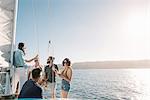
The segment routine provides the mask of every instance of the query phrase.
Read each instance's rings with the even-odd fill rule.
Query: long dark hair
[[[25,53],[25,52],[23,48],[24,47],[24,43],[20,42],[18,45],[18,49],[23,51],[24,55]]]
[[[69,66],[71,66],[71,60],[70,62],[69,58],[65,58],[62,63],[63,67],[65,63]]]

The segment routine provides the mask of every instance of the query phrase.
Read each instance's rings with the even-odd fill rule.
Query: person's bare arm
[[[72,69],[70,67],[67,72],[67,75],[70,81],[71,81],[72,77]]]
[[[27,60],[24,61],[29,62],[30,62],[38,58],[38,56],[37,54],[34,58]]]
[[[31,75],[31,71],[29,71],[28,76],[28,80],[29,80]]]

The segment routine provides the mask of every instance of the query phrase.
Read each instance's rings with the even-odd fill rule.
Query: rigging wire
[[[39,48],[39,35],[38,28],[37,23],[38,25],[37,21],[38,23],[37,18],[37,16],[35,15],[37,15],[34,3],[34,0],[32,0],[32,5],[33,19],[33,23],[34,31],[33,29],[35,36],[36,40],[35,38],[36,42],[36,51],[38,55],[40,53]]]

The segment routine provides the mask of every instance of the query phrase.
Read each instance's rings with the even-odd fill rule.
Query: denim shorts
[[[62,87],[61,85],[62,90],[67,91],[65,92],[69,92],[70,88],[70,83],[67,81],[63,79],[62,82]]]

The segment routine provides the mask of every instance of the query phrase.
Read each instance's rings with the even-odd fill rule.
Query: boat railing
[[[10,74],[9,71],[5,70],[2,68],[0,68],[0,96],[8,94],[10,94],[11,90],[10,78]]]

